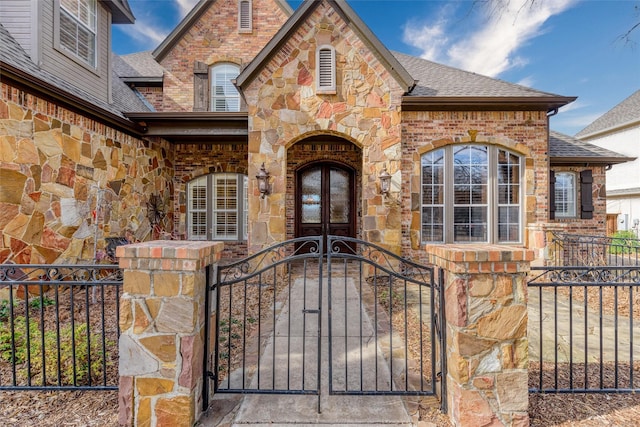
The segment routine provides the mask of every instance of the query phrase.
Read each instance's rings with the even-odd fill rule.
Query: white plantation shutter
[[[217,112],[232,111],[240,111],[240,97],[238,91],[231,81],[239,75],[239,67],[233,64],[218,64],[211,68],[211,111]]]
[[[60,46],[91,66],[95,68],[96,62],[96,21],[97,5],[96,0],[61,0],[60,4],[59,19],[59,40]]]
[[[207,177],[203,176],[191,182],[188,187],[188,205],[189,209],[188,220],[188,230],[190,238],[196,240],[207,240]]]
[[[317,68],[317,88],[320,90],[335,90],[335,50],[330,47],[321,47],[318,52]]]
[[[239,31],[244,32],[250,32],[252,29],[252,9],[250,0],[241,0],[239,4],[239,16],[238,20],[239,26]]]

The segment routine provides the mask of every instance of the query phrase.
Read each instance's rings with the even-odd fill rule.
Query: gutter
[[[404,96],[402,99],[402,109],[405,111],[437,111],[468,110],[501,111],[513,111],[518,110],[523,111],[546,110],[549,114],[554,115],[560,107],[574,101],[576,97],[549,96],[547,97],[494,97],[442,96]]]
[[[143,128],[126,118],[108,111],[85,99],[75,95],[48,82],[35,77],[3,61],[0,61],[0,68],[2,71],[2,82],[10,84],[14,84],[21,87],[30,92],[51,100],[63,105],[76,112],[112,126],[117,129],[138,137],[143,136]]]

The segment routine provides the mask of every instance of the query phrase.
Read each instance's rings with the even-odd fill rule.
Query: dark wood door
[[[296,231],[297,237],[333,235],[355,237],[355,218],[354,171],[337,163],[321,163],[312,165],[298,171],[297,178],[296,205]]]

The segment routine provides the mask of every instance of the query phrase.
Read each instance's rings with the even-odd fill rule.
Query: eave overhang
[[[16,86],[36,95],[53,101],[68,108],[73,111],[106,124],[110,125],[117,129],[138,137],[142,135],[143,129],[135,123],[123,117],[98,107],[97,105],[87,100],[62,89],[44,80],[38,78],[3,61],[0,61],[0,68],[3,82]]]
[[[135,24],[135,18],[128,4],[128,0],[99,0],[103,3],[109,8],[112,14],[112,24]]]
[[[163,76],[158,77],[119,77],[123,82],[129,85],[144,87],[161,87],[163,84]]]
[[[141,112],[139,113],[124,113],[128,118],[136,122],[144,131],[145,136],[161,137],[173,143],[237,142],[246,142],[248,137],[248,112]]]
[[[583,166],[587,167],[591,165],[605,166],[619,164],[635,160],[635,157],[556,157],[550,156],[550,165],[555,166]]]
[[[549,112],[554,111],[578,98],[574,97],[551,96],[539,97],[443,97],[421,96],[404,96],[402,99],[402,110],[405,111],[538,111],[543,110]]]
[[[599,137],[604,136],[611,133],[623,131],[629,129],[640,126],[640,119],[635,119],[630,121],[612,126],[593,132],[582,134],[578,137],[583,140],[587,140]]]

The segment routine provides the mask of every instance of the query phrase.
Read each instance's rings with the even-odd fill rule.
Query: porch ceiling
[[[205,141],[216,142],[246,141],[248,136],[248,116],[246,112],[223,113],[219,112],[145,112],[141,113],[125,113],[128,118],[136,123],[144,129],[144,135],[161,137],[173,143],[196,142],[201,142]]]

